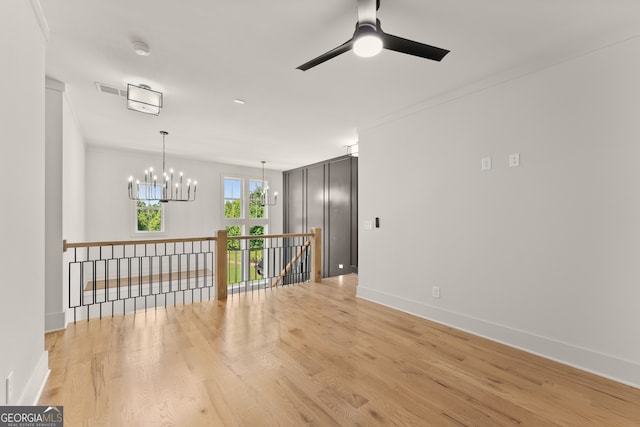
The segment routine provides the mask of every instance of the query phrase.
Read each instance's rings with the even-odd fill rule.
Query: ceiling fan
[[[358,21],[352,38],[341,45],[296,68],[305,71],[352,49],[358,56],[369,57],[378,54],[383,48],[436,61],[440,61],[451,51],[384,33],[377,18],[377,10],[380,5],[380,0],[357,0],[358,14]]]

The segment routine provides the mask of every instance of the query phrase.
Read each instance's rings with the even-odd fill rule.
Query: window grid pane
[[[242,218],[242,180],[233,178],[224,178],[224,218]]]
[[[143,197],[151,200],[140,200],[136,201],[136,232],[164,232],[163,211],[164,207],[160,200],[162,192],[162,186],[150,184],[138,184],[138,193]]]
[[[240,250],[240,240],[228,240],[227,245],[228,252],[227,259],[228,283],[231,284],[241,282],[243,277],[242,270],[242,253]],[[242,236],[242,226],[226,226],[227,236]]]
[[[263,205],[263,196],[262,198],[263,190],[263,181],[251,180],[249,182],[250,206],[249,210],[250,214],[249,217],[257,219],[266,217],[265,207]]]

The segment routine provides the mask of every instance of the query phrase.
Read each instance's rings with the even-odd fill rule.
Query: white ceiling
[[[161,151],[160,130],[168,130],[167,154],[258,167],[263,159],[271,169],[288,169],[346,154],[345,146],[357,141],[357,132],[412,109],[420,108],[499,81],[526,73],[633,35],[640,26],[640,1],[628,0],[383,0],[378,15],[385,32],[451,50],[441,63],[388,51],[366,60],[348,52],[304,73],[296,67],[350,39],[357,19],[356,0],[40,0],[51,34],[47,49],[47,75],[64,83],[87,144],[147,151]],[[97,92],[95,81],[126,90],[127,83],[146,84],[164,93],[165,106],[158,117],[127,110],[125,98]],[[141,40],[151,47],[151,56],[141,57],[134,53],[131,42]],[[244,106],[233,103],[236,97],[247,101]]]

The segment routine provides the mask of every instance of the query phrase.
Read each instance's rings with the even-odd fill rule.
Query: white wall
[[[79,123],[70,105],[67,88],[62,97],[62,180],[63,184],[62,205],[62,238],[70,242],[85,242],[85,142],[80,130]],[[66,313],[65,324],[73,320],[73,312],[66,310],[69,304],[68,269],[62,265],[62,281],[59,285],[59,290],[62,296],[62,308]]]
[[[45,331],[59,330],[65,328],[65,319],[63,293],[64,283],[60,281],[63,277],[62,258],[63,220],[63,104],[64,84],[53,79],[47,77],[45,83],[45,197]]]
[[[640,387],[640,244],[640,42],[636,38],[602,50],[360,132],[360,210],[359,297],[366,298],[553,358]],[[521,154],[521,167],[507,168],[507,156],[511,153]],[[382,228],[364,231],[363,222],[380,216]],[[494,169],[480,172],[481,157],[492,156]],[[441,287],[441,299],[432,298],[432,286]]]
[[[33,7],[38,3],[19,0],[5,0],[0,3],[0,49],[3,65],[0,69],[0,80],[5,101],[0,104],[2,157],[0,161],[0,197],[3,201],[3,208],[0,212],[0,353],[0,404],[6,403],[5,380],[12,371],[14,379],[14,394],[9,404],[33,404],[48,372],[48,358],[44,346],[44,223],[44,178],[45,155],[44,134],[45,81],[45,52],[46,34],[41,28]]]
[[[70,241],[84,241],[85,237],[85,143],[76,117],[70,105],[66,91],[63,97],[63,187],[63,237]]]
[[[156,170],[161,170],[162,163],[161,140],[158,134],[159,148],[158,153],[143,153],[131,151],[117,150],[88,146],[86,155],[86,239],[90,241],[123,240],[142,238],[133,234],[133,202],[128,199],[127,186],[129,176],[142,177],[145,169],[152,167]],[[229,176],[261,179],[261,167],[251,168],[179,158],[167,154],[167,169],[181,170],[189,177],[198,181],[197,199],[193,203],[167,203],[167,234],[160,238],[173,238],[214,236],[217,230],[221,229],[222,206],[222,177]],[[282,205],[280,201],[277,207],[271,209],[269,234],[282,233]],[[270,184],[270,190],[282,194],[282,174],[278,171],[265,170],[265,176]]]

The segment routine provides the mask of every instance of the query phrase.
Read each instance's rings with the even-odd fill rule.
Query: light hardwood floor
[[[212,301],[72,324],[66,330],[46,335],[51,374],[39,403],[43,405],[64,405],[65,426],[196,426],[331,425],[504,426],[640,426],[640,390],[635,389],[407,314],[355,298],[356,276],[327,279],[321,284],[307,284],[230,297],[227,302]]]

